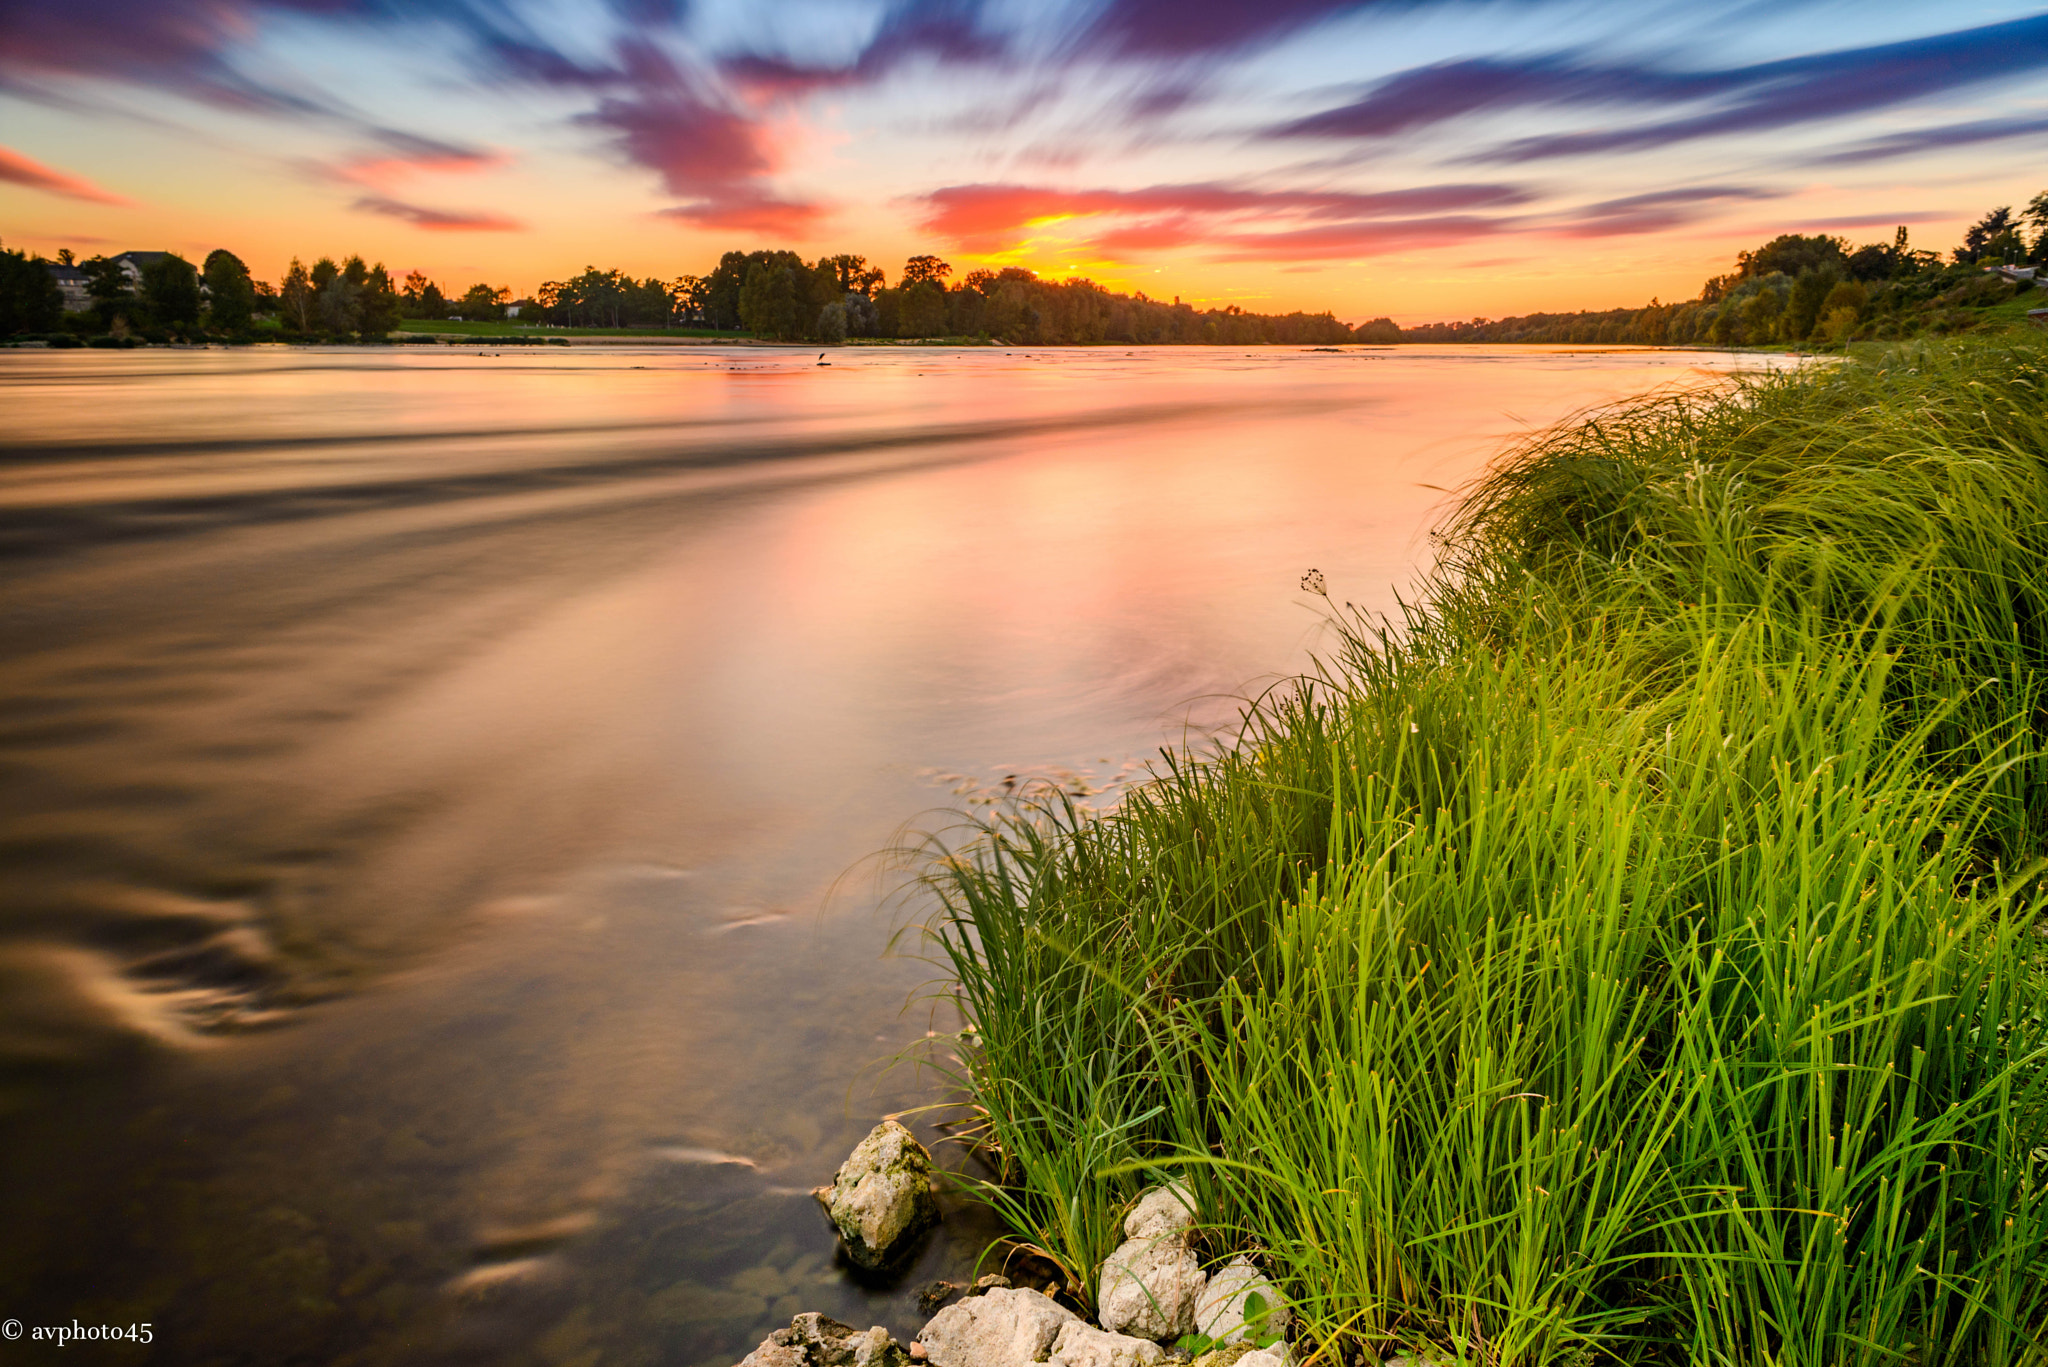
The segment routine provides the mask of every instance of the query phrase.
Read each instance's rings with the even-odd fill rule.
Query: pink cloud
[[[131,201],[100,188],[83,179],[45,166],[22,154],[0,146],[0,181],[20,185],[90,202],[119,206],[129,205]]]
[[[1032,222],[1058,218],[1118,215],[1147,218],[1146,222],[1104,232],[1097,243],[1125,250],[1147,250],[1198,242],[1236,240],[1232,221],[1281,218],[1316,222],[1371,219],[1520,204],[1531,196],[1516,186],[1492,184],[1449,184],[1386,192],[1263,190],[1213,183],[1197,183],[1130,190],[1089,189],[1071,190],[1012,184],[979,184],[945,187],[920,198],[927,210],[925,226],[967,250],[992,251],[1015,245]]]
[[[1350,259],[1451,246],[1497,234],[1514,225],[1511,221],[1470,216],[1440,216],[1387,221],[1342,223],[1275,233],[1245,233],[1210,239],[1220,250],[1214,259],[1229,262],[1260,262]]]
[[[696,84],[657,50],[645,45],[622,44],[621,58],[630,81],[628,93],[606,97],[579,121],[608,131],[623,159],[656,172],[665,190],[689,202],[660,211],[661,216],[703,227],[770,233],[800,233],[823,215],[822,205],[780,197],[764,186],[779,159],[768,131],[760,122],[703,94]]]
[[[499,152],[449,148],[411,153],[370,154],[320,168],[339,180],[377,188],[423,174],[477,172],[507,165],[511,158]]]
[[[802,238],[825,215],[823,207],[812,202],[784,200],[765,193],[740,191],[723,193],[694,204],[677,206],[657,211],[657,216],[699,227],[752,232]]]
[[[402,220],[427,231],[523,231],[526,225],[519,221],[502,215],[484,212],[445,211],[414,205],[379,196],[365,196],[355,201],[352,207],[360,211],[380,214]]]

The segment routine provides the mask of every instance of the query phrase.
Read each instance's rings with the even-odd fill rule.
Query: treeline
[[[1234,306],[1199,310],[1190,305],[1113,292],[1087,279],[1048,281],[1020,268],[972,271],[952,284],[953,266],[931,255],[910,258],[894,286],[861,255],[832,255],[808,263],[792,251],[727,252],[709,275],[685,283],[691,317],[714,330],[742,329],[762,338],[832,344],[854,338],[979,339],[1017,345],[1114,344],[1328,344],[1354,341],[1353,330],[1328,313],[1256,314]]]
[[[199,268],[175,253],[151,253],[133,276],[122,261],[99,255],[79,262],[69,250],[59,252],[58,265],[80,271],[85,279],[89,305],[82,313],[66,311],[64,296],[45,260],[16,251],[0,251],[0,336],[42,332],[73,340],[73,334],[104,335],[119,341],[184,339],[212,334],[239,335],[247,331],[263,302],[263,287],[253,280],[245,264],[229,250],[214,250]]]
[[[2048,192],[2041,193],[2018,215],[2010,206],[1995,209],[1972,226],[1946,260],[1937,252],[1913,249],[1903,225],[1890,241],[1854,246],[1839,236],[1783,234],[1755,251],[1738,253],[1734,272],[1709,279],[1696,300],[1632,309],[1540,314],[1423,325],[1399,330],[1401,341],[1439,343],[1565,343],[1763,345],[1782,343],[1819,345],[1969,330],[1982,319],[1982,310],[2035,287],[2027,280],[2010,280],[1985,272],[1986,265],[2048,265]]]

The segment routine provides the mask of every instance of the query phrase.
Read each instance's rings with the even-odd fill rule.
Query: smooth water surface
[[[946,1100],[944,1077],[889,1061],[953,1026],[925,962],[888,947],[913,906],[884,896],[902,880],[873,856],[967,802],[1037,778],[1101,788],[1166,744],[1227,729],[1241,698],[1306,665],[1328,605],[1296,588],[1315,566],[1336,598],[1383,610],[1413,577],[1447,496],[1519,433],[1621,395],[1721,378],[1738,358],[1694,353],[1483,349],[833,350],[649,348],[0,354],[0,1051],[8,1080],[0,1126],[0,1313],[34,1324],[150,1321],[154,1345],[65,1351],[164,1363],[730,1363],[799,1309],[910,1333],[922,1282],[965,1273],[995,1230],[958,1204],[904,1277],[878,1284],[852,1276],[808,1195],[880,1115]]]

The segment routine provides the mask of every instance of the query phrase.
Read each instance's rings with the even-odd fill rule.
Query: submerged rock
[[[1036,1290],[994,1288],[941,1310],[922,1330],[917,1339],[933,1367],[1025,1367],[1046,1362],[1067,1326],[1083,1324],[1079,1317]]]
[[[1187,1240],[1195,1220],[1192,1199],[1177,1185],[1148,1190],[1125,1220],[1126,1241],[1102,1265],[1097,1302],[1101,1326],[1109,1331],[1159,1341],[1175,1340],[1195,1329],[1196,1311],[1207,1281]]]
[[[1157,1343],[1145,1339],[1109,1332],[1076,1320],[1063,1326],[1053,1346],[1048,1367],[1154,1367],[1165,1360],[1166,1354]]]
[[[894,1121],[884,1121],[859,1143],[839,1169],[832,1185],[814,1193],[826,1208],[856,1265],[877,1269],[887,1263],[902,1241],[938,1217],[937,1203],[932,1191],[933,1168],[930,1156],[906,1128]]]
[[[1255,1268],[1245,1256],[1240,1255],[1209,1277],[1196,1312],[1195,1331],[1219,1344],[1284,1335],[1291,1316],[1277,1288]],[[1257,1323],[1252,1323],[1250,1299],[1257,1295],[1266,1309]]]
[[[775,1332],[741,1362],[738,1367],[908,1367],[910,1355],[881,1325],[862,1331],[815,1312],[796,1315],[789,1328]]]

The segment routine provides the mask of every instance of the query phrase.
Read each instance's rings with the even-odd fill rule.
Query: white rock
[[[933,1174],[930,1156],[905,1127],[894,1121],[884,1121],[859,1143],[839,1169],[831,1186],[816,1191],[844,1240],[851,1260],[864,1267],[880,1267],[890,1259],[900,1241],[937,1217],[937,1205],[931,1189]]]
[[[1167,1235],[1184,1235],[1194,1224],[1197,1218],[1193,1199],[1180,1184],[1151,1188],[1142,1194],[1137,1204],[1124,1220],[1124,1231],[1127,1241]]]
[[[1133,1239],[1118,1248],[1103,1265],[1098,1292],[1098,1317],[1104,1329],[1160,1341],[1172,1341],[1192,1331],[1196,1308],[1207,1280],[1181,1231]]]
[[[944,1308],[928,1323],[917,1337],[933,1367],[1022,1367],[1046,1362],[1065,1326],[1081,1323],[1079,1317],[1042,1294],[1029,1289],[996,1289]]]
[[[1053,1347],[1050,1362],[1058,1367],[1154,1367],[1165,1360],[1166,1355],[1159,1345],[1148,1340],[1098,1329],[1077,1320],[1062,1327]]]
[[[1280,1345],[1273,1348],[1258,1350],[1248,1353],[1238,1359],[1234,1367],[1288,1367],[1288,1360],[1284,1350]]]
[[[1285,1332],[1291,1316],[1277,1288],[1241,1254],[1223,1268],[1210,1275],[1196,1311],[1194,1331],[1218,1343]],[[1257,1293],[1268,1308],[1263,1323],[1254,1327],[1247,1324],[1248,1297]]]
[[[788,1329],[777,1331],[740,1362],[740,1367],[905,1367],[910,1359],[903,1347],[892,1340],[886,1328],[877,1325],[864,1332],[820,1314],[811,1312],[797,1315]]]

